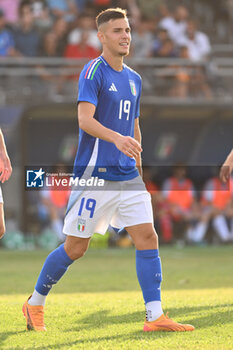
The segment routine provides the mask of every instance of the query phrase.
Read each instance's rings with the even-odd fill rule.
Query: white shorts
[[[3,203],[3,197],[1,187],[0,185],[0,203]]]
[[[67,235],[85,238],[91,237],[94,233],[98,233],[104,235],[108,228],[109,224],[116,228],[121,228],[146,223],[153,223],[153,214],[150,194],[148,193],[140,176],[131,180],[115,182],[113,181],[105,181],[105,185],[103,190],[88,191],[88,189],[82,190],[73,190],[71,193],[64,222],[63,232]]]

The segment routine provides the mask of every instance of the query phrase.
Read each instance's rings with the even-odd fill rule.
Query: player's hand
[[[12,173],[12,168],[10,160],[8,156],[1,156],[0,154],[0,181],[3,183],[9,179]]]
[[[226,183],[230,178],[232,170],[232,166],[227,165],[224,163],[221,168],[219,176],[222,182]]]
[[[125,136],[118,134],[117,135],[114,143],[118,149],[126,155],[131,158],[137,158],[140,154],[142,152],[142,148],[138,141],[135,139],[129,136]]]

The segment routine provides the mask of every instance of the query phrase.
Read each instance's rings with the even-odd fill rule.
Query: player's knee
[[[84,256],[86,252],[88,247],[84,246],[74,246],[73,248],[69,250],[68,254],[69,256],[72,260],[76,260]]]
[[[150,243],[152,247],[158,246],[158,236],[155,230],[150,230],[152,231],[149,231],[146,237],[146,240]]]
[[[158,238],[157,234],[154,229],[150,229],[152,230],[147,230],[141,235],[136,238],[135,242],[134,242],[137,249],[157,249],[158,247]]]
[[[64,246],[65,250],[70,258],[73,260],[76,260],[84,256],[85,252],[87,251],[90,239],[87,239],[79,238],[71,236],[67,236]]]
[[[87,249],[82,248],[82,249],[77,250],[77,252],[75,252],[76,258],[75,260],[80,258],[84,256],[85,254]]]

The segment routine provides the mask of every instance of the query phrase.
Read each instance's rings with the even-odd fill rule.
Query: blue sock
[[[67,254],[64,249],[64,244],[62,244],[55,250],[49,254],[45,262],[38,279],[35,288],[37,292],[43,295],[47,295],[54,284],[56,284],[66,271],[69,266],[73,263],[73,259],[72,261]]]
[[[136,250],[136,268],[138,280],[141,287],[145,304],[152,301],[161,301],[161,292],[160,287],[162,279],[161,261],[160,260],[158,249],[153,249],[149,250]]]

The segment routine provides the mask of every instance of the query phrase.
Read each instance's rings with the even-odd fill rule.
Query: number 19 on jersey
[[[129,100],[122,100],[121,98],[120,102],[119,113],[119,119],[122,119],[122,114],[125,113],[126,115],[126,120],[129,120],[130,110],[131,105],[131,101]]]

